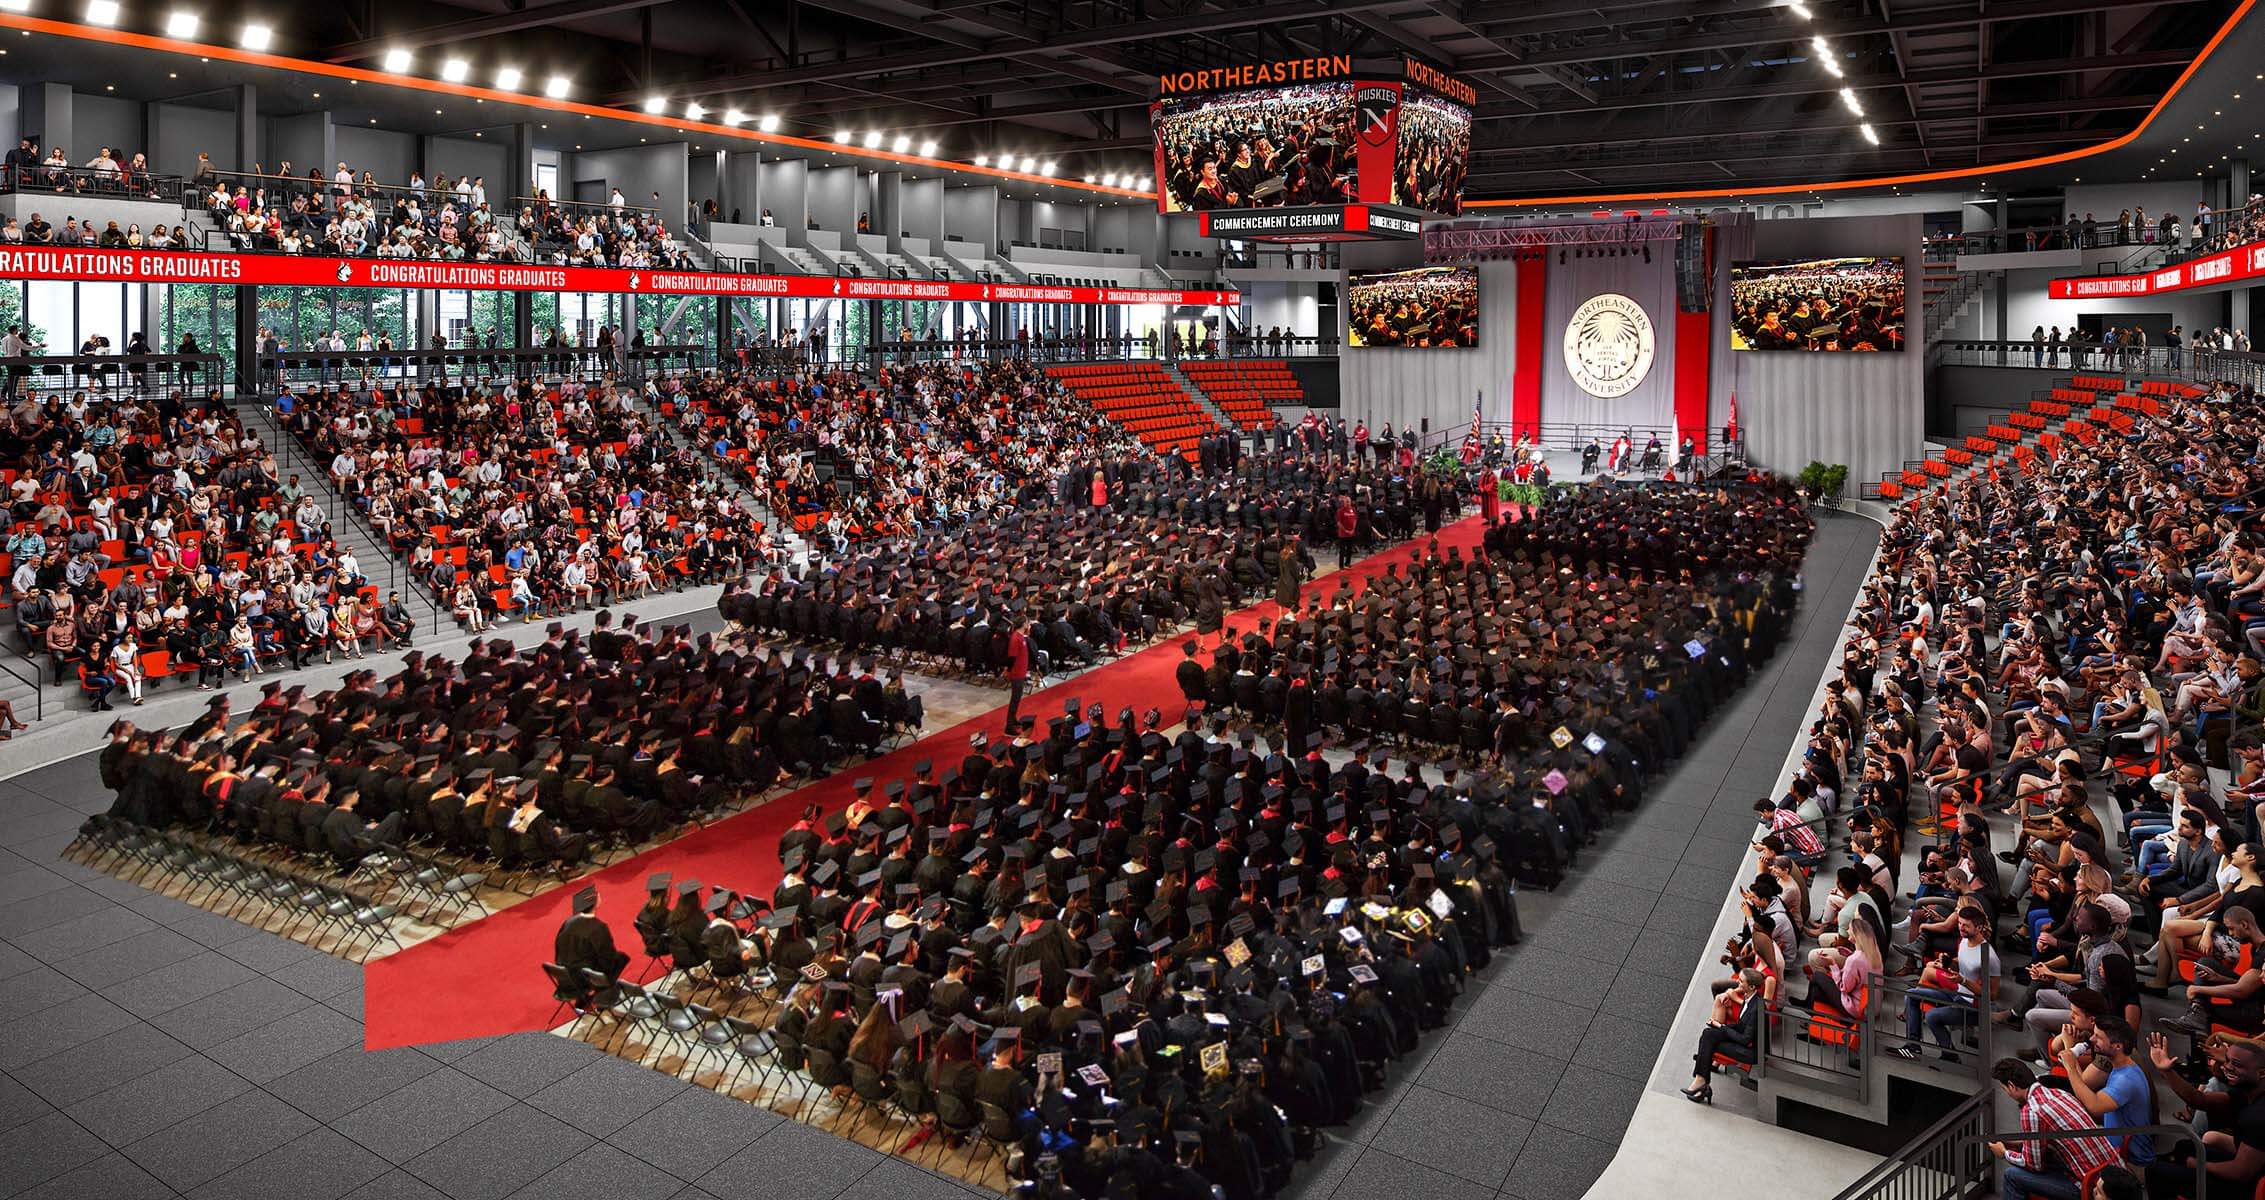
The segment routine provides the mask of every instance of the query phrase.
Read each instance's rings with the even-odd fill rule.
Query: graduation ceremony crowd
[[[1734,344],[1735,349],[1860,352],[1901,350],[1904,344],[1905,298],[1904,263],[1899,259],[1833,260],[1774,267],[1763,265],[1743,269],[1732,281]]]
[[[1369,277],[1351,285],[1348,296],[1348,344],[1369,347],[1472,347],[1478,345],[1479,285],[1475,268],[1434,268]]]
[[[924,718],[898,667],[934,663],[1005,678],[1007,726],[903,778],[857,781],[846,812],[808,808],[779,843],[779,883],[751,894],[660,879],[637,922],[647,952],[698,985],[756,993],[758,1007],[717,1006],[822,1097],[898,1105],[900,1149],[1003,1148],[1019,1187],[1085,1194],[1268,1197],[1444,1015],[1470,974],[1519,936],[1514,883],[1554,884],[1687,746],[1710,711],[1772,653],[1792,613],[1809,518],[1785,485],[1577,489],[1506,522],[1489,471],[1442,480],[1358,430],[1317,423],[1267,442],[1223,437],[1196,457],[1151,456],[1020,367],[941,363],[881,375],[654,380],[641,395],[609,386],[310,389],[279,401],[278,417],[426,579],[504,593],[491,610],[533,618],[581,603],[618,606],[676,578],[725,580],[720,634],[600,615],[587,638],[553,624],[533,648],[475,641],[459,661],[415,652],[391,676],[360,669],[328,691],[268,683],[248,714],[217,696],[203,718],[177,729],[116,728],[101,763],[119,821],[181,829],[378,887],[404,849],[501,881],[569,879],[610,850],[635,848],[866,755]],[[797,437],[847,470],[966,506],[922,511],[912,530],[785,569],[720,479],[741,439]],[[1164,637],[1183,637],[1176,687],[1149,706],[1021,713],[1026,680]],[[623,1003],[628,963],[583,891],[556,944],[559,996],[598,1017]],[[1475,487],[1488,528],[1477,546],[1426,546],[1360,589],[1305,583],[1331,541],[1341,557],[1441,530]],[[965,492],[958,463],[1005,441],[987,491]],[[1235,609],[1271,592],[1280,615],[1238,620]]]
[[[1858,605],[1840,676],[1830,682],[1796,775],[1780,795],[1757,802],[1762,866],[1744,890],[1745,932],[1732,943],[1686,1096],[1711,1103],[1720,1056],[1750,1064],[1764,1014],[1803,1007],[1811,1036],[1866,1016],[1896,1055],[2000,1087],[2020,1110],[2020,1125],[1989,1147],[2003,1161],[2002,1197],[2193,1196],[2195,1155],[2206,1160],[2208,1200],[2253,1196],[2265,1169],[2265,960],[2257,803],[2265,775],[2257,723],[2265,714],[2265,559],[2255,535],[2254,489],[2265,482],[2265,421],[2254,394],[2222,383],[2069,432],[2052,454],[1967,475],[1899,507]],[[1995,1021],[1999,1061],[1980,1061],[1976,1023]],[[2158,1122],[2189,1126],[2192,1135],[2163,1137],[2115,1132]],[[2023,1141],[2028,1130],[2077,1131],[2071,1140]]]
[[[1265,1197],[1276,1193],[1325,1128],[1350,1119],[1424,1030],[1438,1027],[1468,974],[1518,937],[1514,880],[1550,884],[1686,745],[1709,711],[1773,651],[1797,600],[1793,581],[1810,525],[1791,489],[1769,486],[1663,492],[1602,489],[1493,530],[1473,552],[1428,550],[1356,594],[1324,585],[1289,594],[1283,617],[1190,638],[1177,677],[1189,717],[1176,731],[1166,713],[1067,703],[1060,715],[1010,717],[1005,734],[977,733],[960,762],[920,761],[909,779],[857,780],[846,812],[807,809],[778,846],[782,873],[768,892],[733,893],[729,881],[650,880],[638,949],[704,981],[737,980],[767,996],[758,1019],[716,1017],[720,1030],[776,1049],[778,1066],[825,1098],[897,1114],[889,1149],[916,1154],[934,1140],[1006,1149],[1009,1176],[1032,1194]],[[587,910],[562,926],[555,952],[590,990],[566,997],[602,1011],[621,999],[603,985],[634,959]],[[1721,548],[1710,560],[1669,567],[1668,548],[1697,537]]]
[[[1166,102],[1152,123],[1163,166],[1160,178],[1169,211],[1334,204],[1355,201],[1357,123],[1352,83],[1321,83]]]

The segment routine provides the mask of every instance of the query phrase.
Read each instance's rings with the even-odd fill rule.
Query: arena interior
[[[2265,1199],[2265,360],[2252,347],[2265,229],[2247,144],[2265,140],[2265,21],[2251,0],[1462,0],[783,0],[415,0],[410,10],[155,0],[0,0],[0,661],[0,1196],[115,1198],[1338,1200],[1625,1200],[1666,1195]]]

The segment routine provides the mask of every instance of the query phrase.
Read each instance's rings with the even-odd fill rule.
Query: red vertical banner
[[[1354,85],[1355,123],[1358,141],[1356,149],[1357,197],[1362,203],[1392,204],[1398,145],[1398,125],[1402,91],[1400,83],[1362,81]]]
[[[1546,304],[1547,252],[1526,254],[1516,260],[1516,307],[1514,349],[1511,384],[1512,410],[1513,433],[1539,438],[1542,415],[1542,385],[1546,339]]]
[[[1689,436],[1701,451],[1707,449],[1711,354],[1711,311],[1690,312],[1678,310],[1675,327],[1674,410],[1678,444],[1683,436]]]
[[[1678,444],[1687,435],[1702,454],[1707,450],[1711,377],[1712,228],[1707,230],[1701,256],[1710,302],[1698,311],[1678,310],[1676,315],[1674,359],[1674,410]]]

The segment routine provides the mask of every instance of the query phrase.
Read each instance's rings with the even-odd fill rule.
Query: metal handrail
[[[35,719],[44,718],[44,693],[47,686],[44,681],[45,673],[33,658],[28,650],[19,650],[16,655],[31,667],[31,676],[27,676],[8,663],[4,657],[0,657],[0,671],[32,688],[35,707]]]
[[[0,167],[0,194],[17,194],[29,192],[51,192],[63,197],[138,199],[166,203],[178,203],[182,201],[184,180],[182,176],[149,172],[128,176],[121,162],[119,171],[111,171],[75,166],[60,168],[41,165],[34,167]]]
[[[1916,1137],[1841,1192],[1833,1200],[1946,1200],[1967,1195],[1974,1186],[1990,1182],[1991,1156],[1966,1145],[1966,1139],[1977,1137],[1987,1140],[1995,1121],[1995,1088],[1986,1088],[1966,1097]],[[1932,1184],[1929,1177],[1948,1180]]]

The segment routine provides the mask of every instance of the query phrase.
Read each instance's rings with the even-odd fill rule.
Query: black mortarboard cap
[[[598,901],[598,889],[593,885],[584,887],[575,894],[573,900],[573,911],[578,914],[586,914],[594,911]]]

